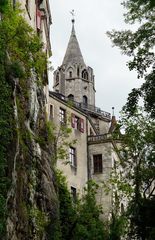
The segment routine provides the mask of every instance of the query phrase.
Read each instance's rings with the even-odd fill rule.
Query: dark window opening
[[[77,76],[79,76],[79,66],[77,69]]]
[[[74,95],[70,94],[69,96],[68,94],[68,99],[72,101],[74,101]]]
[[[88,80],[88,72],[85,70],[83,70],[82,73],[82,78]]]
[[[121,214],[125,214],[123,213],[125,212],[123,203],[121,203]]]
[[[75,202],[76,202],[77,197],[76,188],[72,187],[71,188],[71,195],[74,203]]]
[[[53,116],[54,118],[53,114],[54,116],[53,111],[53,105],[50,105],[50,115],[49,116],[50,120],[53,120]]]
[[[83,103],[86,107],[88,103],[88,101],[87,96],[83,96]]]
[[[72,78],[72,71],[69,72],[69,77]]]
[[[102,154],[97,154],[99,155],[94,155],[93,158],[94,171],[94,175],[96,173],[102,173],[103,169],[102,162]]]

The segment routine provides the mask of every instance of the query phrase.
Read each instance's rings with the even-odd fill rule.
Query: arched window
[[[74,101],[74,95],[70,94],[69,96],[68,94],[68,99],[72,101]]]
[[[77,76],[79,76],[79,66],[77,69]]]
[[[85,106],[89,103],[88,102],[87,96],[83,96],[83,103]]]
[[[88,80],[88,72],[84,69],[82,72],[82,78],[86,80]]]
[[[69,71],[69,78],[72,78],[72,71]]]
[[[56,78],[56,84],[60,83],[59,82],[59,73],[57,71]]]

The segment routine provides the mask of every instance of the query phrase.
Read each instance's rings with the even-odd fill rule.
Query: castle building
[[[111,192],[106,196],[103,186],[103,182],[105,183],[109,179],[114,162],[118,160],[118,156],[115,150],[115,144],[112,140],[111,135],[116,123],[115,117],[110,115],[110,113],[103,111],[95,105],[95,81],[92,67],[87,66],[82,55],[76,35],[74,25],[74,18],[72,21],[72,27],[71,34],[65,55],[61,65],[54,73],[54,85],[53,87],[54,91],[49,91],[49,120],[53,122],[56,127],[56,133],[60,139],[57,144],[61,147],[62,145],[60,133],[61,126],[69,127],[72,130],[70,135],[67,140],[71,143],[66,145],[67,157],[63,160],[58,158],[57,167],[63,172],[67,179],[68,187],[75,198],[77,193],[81,195],[88,179],[94,179],[99,185],[97,196],[98,203],[102,205],[105,214],[109,214],[111,210],[113,198],[113,193]]]

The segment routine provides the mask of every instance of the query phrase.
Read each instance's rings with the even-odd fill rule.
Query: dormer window
[[[69,96],[68,94],[68,98],[70,101],[74,101],[74,95],[70,94]]]
[[[88,72],[84,69],[82,72],[82,78],[86,80],[88,80]]]

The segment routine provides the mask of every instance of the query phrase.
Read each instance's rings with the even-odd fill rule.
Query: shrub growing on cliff
[[[0,147],[0,238],[4,240],[6,229],[7,207],[6,203],[8,192],[10,185],[15,155],[16,157],[17,139],[20,139],[20,146],[23,151],[23,149],[25,134],[25,127],[23,126],[27,110],[25,106],[28,101],[30,87],[32,68],[37,77],[38,84],[44,84],[42,76],[47,66],[46,54],[43,53],[42,48],[43,47],[38,36],[27,23],[22,16],[22,12],[18,6],[14,9],[10,3],[12,1],[2,0],[0,3],[0,11],[1,15],[0,26],[0,140],[1,138]],[[18,113],[18,125],[15,117]],[[17,105],[17,109],[15,109],[15,104]],[[15,85],[17,86],[16,91],[15,90]]]

